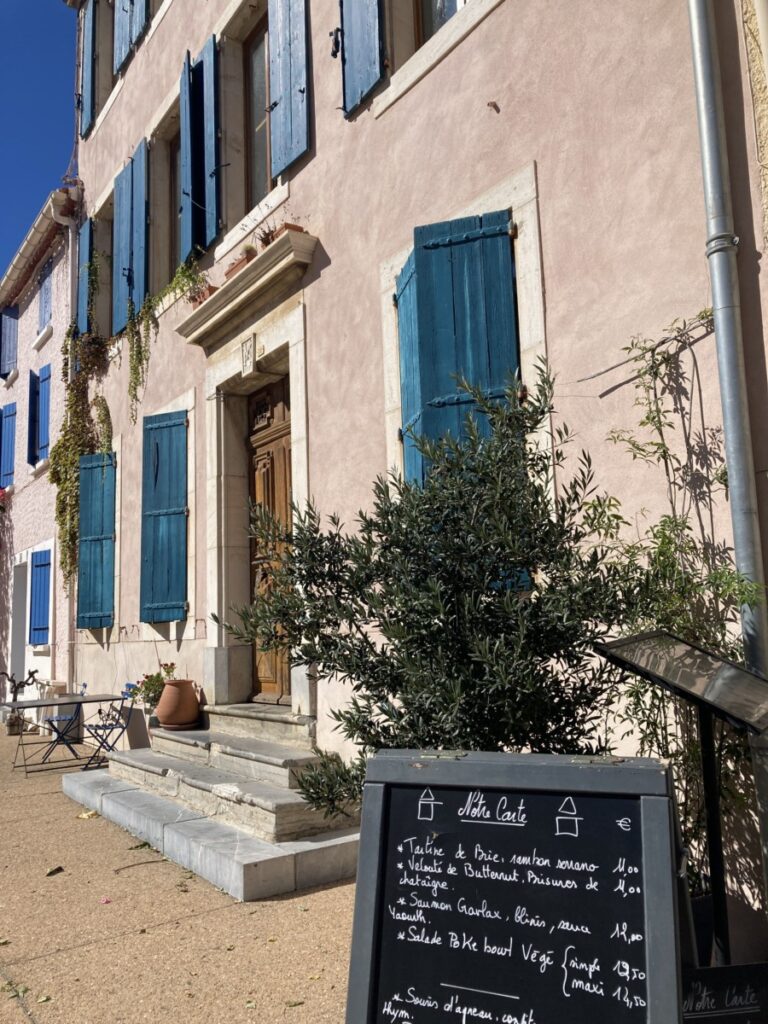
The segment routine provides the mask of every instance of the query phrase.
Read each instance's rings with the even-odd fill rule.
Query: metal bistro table
[[[79,737],[79,729],[82,722],[82,705],[109,703],[121,700],[120,694],[81,694],[77,693],[37,699],[4,702],[4,706],[22,713],[22,719],[27,710],[46,708],[56,709],[64,707],[72,707],[72,716],[58,716],[58,722],[48,724],[52,734],[46,738],[30,739],[31,733],[26,733],[24,720],[22,722],[12,768],[23,767],[26,776],[32,771],[60,768],[72,760],[77,761],[89,758],[90,752],[79,753],[75,746],[82,743]],[[51,761],[52,756],[60,749],[71,755],[71,759]],[[36,724],[42,729],[47,726],[45,721]],[[28,751],[32,751],[28,758]]]

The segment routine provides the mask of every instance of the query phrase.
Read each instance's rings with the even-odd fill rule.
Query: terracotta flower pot
[[[164,688],[155,712],[159,723],[162,728],[172,730],[178,730],[195,728],[198,724],[199,712],[199,702],[192,680],[169,679],[165,681]]]

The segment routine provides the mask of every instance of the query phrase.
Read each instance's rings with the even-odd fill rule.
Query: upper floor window
[[[465,5],[466,0],[417,0],[415,13],[416,17],[416,37],[417,45],[421,45],[434,35],[452,16],[456,14],[458,9]]]
[[[249,209],[258,204],[271,190],[269,121],[270,115],[268,33],[266,18],[249,37],[244,45],[246,100],[247,193]]]
[[[50,258],[42,268],[39,279],[39,288],[38,297],[39,301],[38,312],[38,333],[41,333],[48,325],[51,321],[52,317],[52,276],[53,262]]]

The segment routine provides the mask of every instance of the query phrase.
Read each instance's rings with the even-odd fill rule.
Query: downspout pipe
[[[737,570],[751,581],[764,585],[764,574],[744,358],[742,321],[737,264],[738,239],[735,235],[715,18],[713,0],[688,0],[707,228],[706,253],[710,274],[735,560]],[[743,606],[741,618],[746,662],[753,671],[768,678],[768,614],[764,600],[754,608]],[[768,908],[768,740],[757,739],[751,743],[762,851],[764,888]]]

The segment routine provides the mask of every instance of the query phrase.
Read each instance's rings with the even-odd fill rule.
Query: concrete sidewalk
[[[98,817],[79,817],[85,810],[61,794],[61,773],[48,772],[25,779],[23,772],[9,770],[17,738],[0,737],[0,1024],[139,1024],[225,1024],[284,1021],[294,1024],[343,1024],[354,886],[345,884],[242,905],[147,848],[138,848],[136,838]]]

